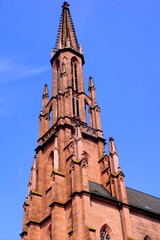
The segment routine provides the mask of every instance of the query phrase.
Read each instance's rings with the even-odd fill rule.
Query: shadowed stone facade
[[[92,77],[89,78],[88,94],[85,93],[84,88],[83,68],[84,58],[82,48],[78,43],[70,12],[68,3],[64,2],[62,6],[62,11],[58,33],[56,46],[52,51],[51,63],[52,69],[52,95],[49,100],[49,93],[47,84],[45,84],[42,99],[42,108],[39,117],[40,124],[38,144],[35,154],[28,187],[28,195],[24,204],[24,209],[23,230],[21,234],[22,240],[132,240],[160,240],[160,199],[148,195],[126,187],[124,179],[124,175],[119,165],[117,150],[113,138],[109,138],[109,154],[105,153],[104,147],[106,143],[102,132],[100,120],[100,109],[96,101],[96,90]]]

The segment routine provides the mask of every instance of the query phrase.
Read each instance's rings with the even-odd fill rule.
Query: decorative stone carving
[[[81,164],[82,168],[86,169],[88,164],[88,159],[87,158],[83,158],[81,162]]]
[[[71,169],[71,171],[73,171],[75,170],[75,164],[73,160],[72,161],[70,165]]]
[[[52,175],[52,180],[55,181],[55,173],[53,171],[51,175]]]
[[[124,182],[124,180],[122,176],[120,179],[121,182]]]

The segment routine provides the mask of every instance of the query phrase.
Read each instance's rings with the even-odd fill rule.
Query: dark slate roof
[[[157,198],[155,197],[144,193],[130,188],[127,188],[127,193],[128,201],[129,205],[131,205],[145,210],[159,214],[160,214],[160,198]]]
[[[89,187],[90,193],[103,197],[115,200],[117,200],[111,196],[111,195],[102,185],[89,181]]]
[[[155,197],[144,193],[127,187],[126,190],[127,190],[128,204],[131,206],[144,210],[158,214],[160,214],[160,198],[157,198]],[[90,193],[91,193],[98,196],[104,197],[108,199],[116,201],[116,199],[111,196],[111,195],[102,185],[89,181],[89,187]]]

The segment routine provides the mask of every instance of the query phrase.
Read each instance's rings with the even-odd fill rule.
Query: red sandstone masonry
[[[126,190],[123,173],[119,167],[118,156],[113,138],[109,139],[109,155],[106,154],[104,150],[105,141],[102,137],[100,118],[100,109],[96,102],[96,94],[93,79],[89,77],[89,95],[84,94],[84,84],[83,69],[84,59],[81,48],[78,45],[75,33],[73,29],[67,2],[64,2],[63,6],[60,30],[56,48],[52,53],[51,66],[52,64],[52,95],[50,101],[48,98],[49,94],[47,84],[45,86],[42,98],[42,109],[39,117],[40,121],[40,125],[38,145],[36,149],[37,160],[35,169],[31,171],[30,186],[27,200],[24,205],[24,220],[23,225],[22,240],[100,240],[100,232],[103,226],[109,235],[111,240],[143,240],[147,233],[154,240],[160,240],[160,221],[153,217],[146,216],[145,213],[141,213],[130,211],[126,194]],[[90,194],[89,189],[89,181],[91,181],[104,186],[115,200],[110,200]],[[87,126],[85,103],[89,106],[90,120],[90,126]],[[76,80],[78,84],[78,90],[76,87]],[[34,176],[34,185],[33,182],[33,174]]]

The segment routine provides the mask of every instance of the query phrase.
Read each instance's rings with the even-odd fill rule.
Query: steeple
[[[64,1],[63,5],[62,6],[62,12],[61,16],[60,21],[57,38],[55,49],[55,51],[59,50],[60,49],[66,48],[70,48],[76,51],[78,51],[80,50],[76,35],[75,29],[73,23],[71,15],[69,8],[70,4],[69,6],[68,2]]]
[[[53,240],[66,239],[72,240],[87,239],[95,239],[93,228],[90,229],[90,216],[87,211],[91,206],[89,187],[90,182],[101,184],[110,192],[112,196],[120,200],[124,199],[124,193],[121,189],[121,184],[120,180],[123,176],[118,167],[118,155],[116,151],[113,139],[110,139],[110,152],[108,157],[104,152],[105,139],[103,137],[100,120],[100,109],[96,101],[96,95],[94,83],[92,77],[89,78],[89,94],[85,94],[83,71],[83,67],[84,61],[81,47],[79,47],[69,8],[69,4],[65,1],[62,6],[62,11],[56,47],[51,53],[52,79],[52,93],[49,100],[48,87],[46,83],[42,95],[42,107],[39,117],[40,123],[38,145],[36,149],[36,156],[34,160],[29,186],[28,201],[25,205],[24,218],[24,224],[22,236],[23,240],[32,240],[49,239]]]

